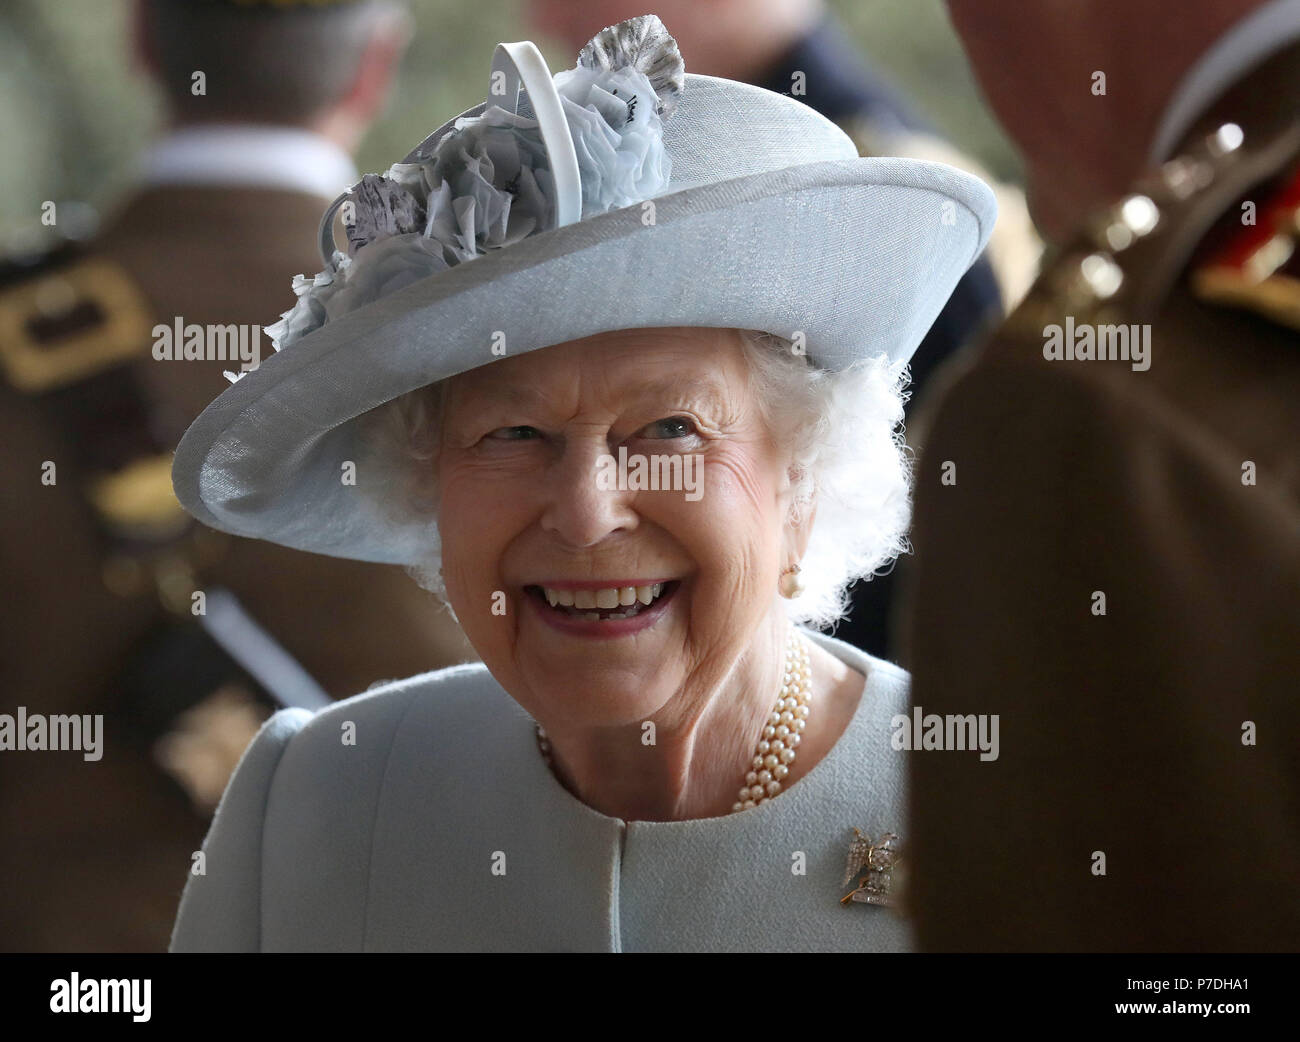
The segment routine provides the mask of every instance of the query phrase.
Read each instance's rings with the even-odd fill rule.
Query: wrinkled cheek
[[[500,554],[494,529],[499,522],[493,510],[476,506],[473,494],[453,481],[444,486],[439,514],[439,531],[442,544],[442,568],[449,599],[466,629],[480,630],[485,623],[501,620],[491,614],[493,592],[499,590]]]
[[[476,602],[483,598],[477,593],[474,575],[476,569],[468,547],[462,543],[459,532],[452,528],[442,530],[442,559],[443,579],[449,599],[463,627],[470,629],[478,613],[473,610]]]
[[[779,537],[780,521],[775,501],[775,491],[754,468],[736,464],[719,464],[705,469],[704,494],[697,506],[702,507],[701,516],[718,528],[723,539],[736,547],[737,552],[748,558],[761,554],[763,547]]]
[[[752,472],[737,466],[718,464],[705,469],[703,497],[696,503],[686,503],[693,515],[685,524],[694,530],[697,557],[703,581],[693,605],[696,622],[712,619],[718,625],[761,615],[769,607],[763,592],[778,546],[779,526],[771,503],[763,503],[761,485]]]
[[[702,504],[712,501],[719,514],[730,516],[743,516],[753,519],[762,517],[772,510],[774,493],[772,483],[759,465],[760,461],[752,459],[745,453],[738,453],[708,462],[703,469],[702,483],[703,489]]]
[[[452,603],[467,635],[485,660],[509,653],[524,625],[523,616],[527,608],[519,588],[505,585],[508,566],[518,567],[528,562],[511,551],[535,522],[537,500],[532,484],[518,475],[485,475],[470,467],[467,473],[450,469],[443,484],[440,523],[442,529],[444,570],[450,598],[454,581],[456,590]]]

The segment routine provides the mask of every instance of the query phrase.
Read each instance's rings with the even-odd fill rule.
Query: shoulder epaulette
[[[1300,171],[1300,121],[1292,105],[1259,105],[1259,97],[1295,97],[1300,44],[1275,55],[1227,91],[1189,131],[1176,154],[1138,180],[1123,197],[1091,218],[1077,236],[1053,252],[1034,288],[1008,323],[1009,330],[1027,335],[1066,314],[1087,322],[1108,322],[1122,316],[1149,318],[1164,304],[1173,288],[1183,283],[1202,300],[1250,308],[1289,325],[1296,321],[1300,291],[1293,268]],[[1255,190],[1265,194],[1257,203],[1257,227],[1237,229],[1207,257],[1203,253],[1222,229],[1242,220],[1241,201]]]
[[[38,395],[81,380],[148,350],[154,321],[145,297],[131,276],[119,264],[67,242],[30,262],[9,261],[0,267],[0,374],[16,391]]]

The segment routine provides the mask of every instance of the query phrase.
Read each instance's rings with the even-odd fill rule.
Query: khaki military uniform
[[[904,626],[914,714],[999,716],[999,756],[938,749],[912,751],[911,900],[921,946],[930,950],[1272,950],[1300,948],[1300,463],[1300,288],[1292,252],[1300,229],[1300,47],[1292,46],[1251,72],[1204,113],[1170,160],[1055,254],[1026,300],[985,349],[948,374],[946,386],[925,414],[915,533],[917,559]],[[1149,369],[1128,360],[1090,360],[1079,327],[1100,329],[1122,325],[1150,328]],[[1075,328],[1071,357],[1055,358],[1051,326]]]
[[[356,694],[377,681],[416,674],[475,657],[449,615],[397,568],[334,559],[194,529],[182,538],[154,538],[170,524],[186,523],[170,492],[170,451],[190,421],[227,385],[221,373],[240,364],[221,360],[158,361],[151,354],[155,323],[268,325],[292,304],[291,276],[317,270],[317,225],[327,200],[290,189],[159,186],[136,195],[91,247],[51,259],[0,289],[0,442],[5,446],[5,480],[0,483],[0,547],[6,586],[0,626],[0,660],[6,713],[103,713],[105,750],[98,763],[73,752],[0,751],[0,945],[13,950],[164,950],[189,867],[235,760],[273,705],[250,684],[232,683],[186,645],[197,624],[187,616],[193,589],[224,588],[334,698]],[[147,425],[127,409],[116,417],[112,384],[89,395],[75,387],[105,372],[127,377],[147,412]],[[105,540],[105,513],[146,530],[144,540]],[[144,696],[125,699],[123,676]],[[166,552],[135,553],[154,542]],[[52,461],[55,483],[42,483]],[[120,482],[103,481],[112,467]],[[126,478],[125,459],[138,464]]]

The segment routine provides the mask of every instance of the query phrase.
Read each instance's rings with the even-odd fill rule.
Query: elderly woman
[[[366,177],[325,214],[322,273],[295,281],[299,302],[273,331],[278,353],[215,401],[181,441],[173,473],[178,496],[195,515],[219,528],[334,555],[402,563],[452,609],[483,662],[386,684],[317,712],[285,709],[266,723],[233,776],[183,894],[171,950],[907,950],[910,934],[898,907],[906,841],[903,754],[891,748],[891,717],[906,710],[906,673],[811,629],[843,614],[848,586],[904,549],[910,475],[898,431],[906,361],[990,231],[994,204],[982,183],[936,163],[860,159],[841,131],[798,101],[731,81],[685,74],[676,46],[657,18],[643,15],[598,33],[571,69],[552,77],[530,43],[498,47],[488,102],[442,127],[383,177]],[[333,249],[335,211],[347,227],[349,252]]]

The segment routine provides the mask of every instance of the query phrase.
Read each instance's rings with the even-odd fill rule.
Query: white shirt
[[[255,186],[294,189],[332,200],[358,180],[358,171],[345,150],[319,134],[300,128],[237,124],[185,126],[156,141],[142,156],[140,179],[146,185],[194,185]]]

